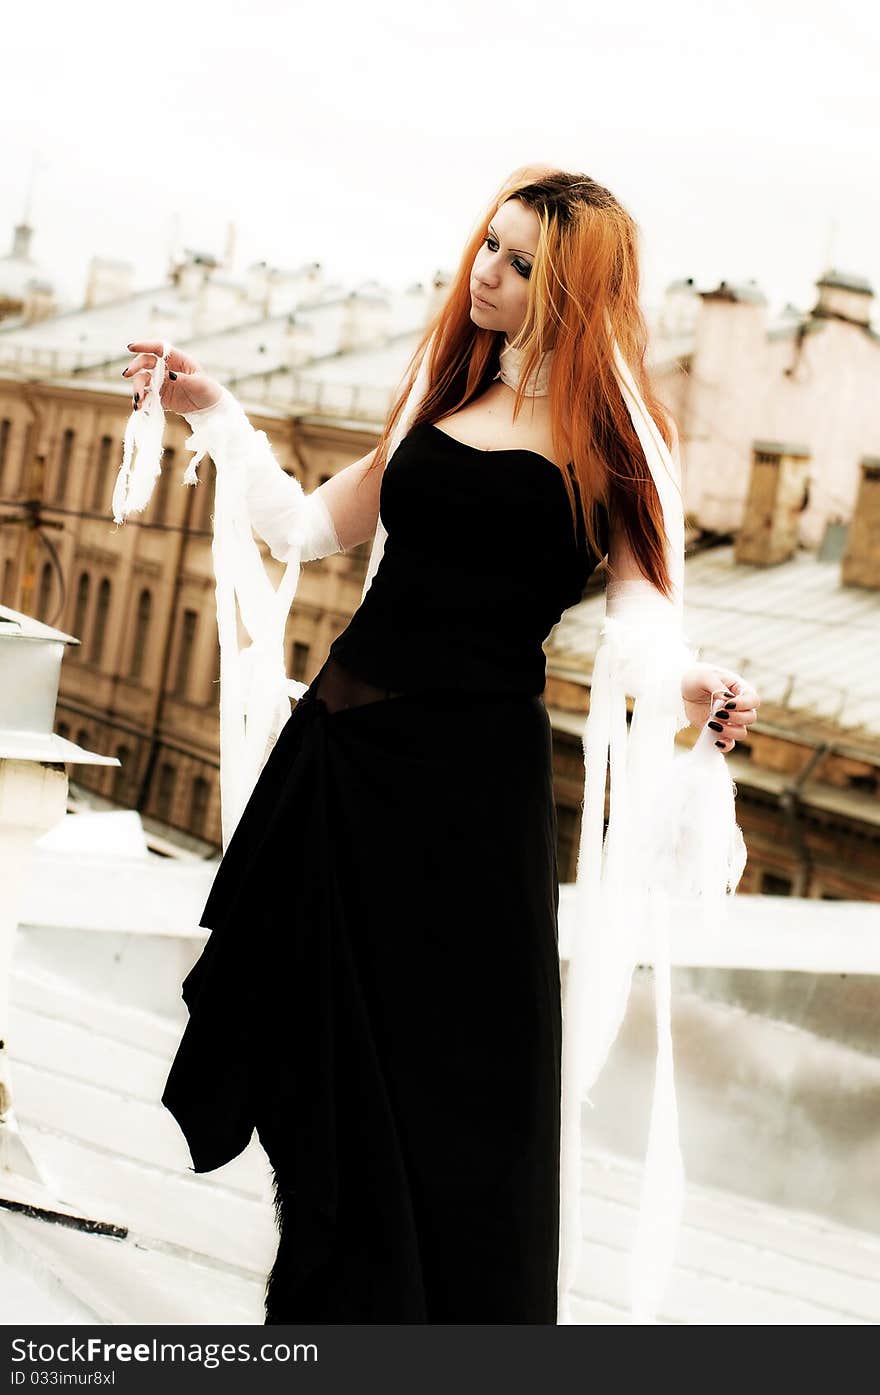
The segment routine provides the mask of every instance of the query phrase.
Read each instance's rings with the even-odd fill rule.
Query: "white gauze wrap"
[[[185,416],[193,432],[184,444],[195,453],[183,477],[186,484],[198,484],[197,465],[209,453],[217,468],[212,547],[220,657],[220,769],[222,837],[225,850],[268,755],[291,712],[290,699],[301,696],[307,685],[286,678],[284,640],[287,620],[298,585],[301,562],[343,550],[319,489],[306,495],[298,481],[281,470],[264,432],[255,430],[237,400],[224,388],[217,404]],[[164,416],[159,396],[168,347],[163,346],[144,409],[132,413],[126,426],[124,458],[114,493],[113,508],[117,523],[147,505],[160,470]],[[267,573],[251,529],[252,523],[285,567],[277,589]],[[248,638],[239,646],[239,621]],[[131,442],[139,448],[132,467]]]

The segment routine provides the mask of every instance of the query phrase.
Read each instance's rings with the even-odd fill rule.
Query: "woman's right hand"
[[[134,410],[141,410],[151,391],[151,374],[164,350],[166,371],[159,393],[160,402],[164,410],[170,410],[181,414],[200,411],[215,404],[222,396],[222,386],[204,373],[194,359],[162,341],[134,341],[126,346],[135,356],[123,373],[132,386]]]

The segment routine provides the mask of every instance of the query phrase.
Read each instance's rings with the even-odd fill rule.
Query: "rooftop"
[[[685,632],[705,660],[734,668],[755,683],[765,709],[774,707],[774,715],[797,714],[800,730],[805,732],[804,718],[820,729],[844,733],[855,744],[863,739],[875,747],[880,734],[880,690],[877,683],[877,655],[880,650],[880,591],[841,584],[839,562],[818,560],[812,552],[803,549],[787,562],[765,567],[735,562],[732,544],[699,551],[686,560]],[[564,615],[548,640],[548,666],[589,674],[604,613],[604,592],[598,589]]]
[[[28,1143],[57,1190],[61,1220],[87,1216],[114,1235],[28,1213],[28,1185],[0,1173],[0,1298],[7,1321],[46,1322],[262,1324],[263,1285],[275,1250],[269,1167],[256,1139],[235,1161],[210,1174],[193,1175],[183,1137],[158,1100],[186,1018],[178,987],[206,938],[197,923],[215,867],[150,856],[130,816],[73,815],[41,840],[26,899],[13,975],[11,1033],[17,1113]],[[864,1125],[876,1115],[880,1065],[858,1042],[824,1038],[814,1021],[781,1021],[699,993],[679,977],[674,994],[677,1069],[688,1185],[677,1262],[661,1319],[664,1324],[871,1324],[880,1319],[880,1219],[870,1210],[877,1149],[866,1140],[858,1159],[822,1101],[826,1078],[862,1102]],[[584,1118],[582,1165],[584,1244],[574,1317],[583,1324],[625,1324],[627,1269],[641,1182],[639,1155],[653,1075],[653,994],[648,975],[639,970],[624,1028]],[[698,972],[687,965],[748,966],[747,982],[766,974],[774,987],[805,975],[876,985],[880,956],[870,908],[742,896],[732,902],[730,923],[710,947],[686,917],[677,924],[673,948],[674,974]],[[719,1092],[711,1056],[720,1049],[737,1054],[736,1085]],[[562,963],[573,931],[573,887],[561,888]],[[748,1178],[759,1172],[778,1193],[773,1201],[756,1196]],[[796,1192],[813,1156],[812,1191]],[[810,1116],[809,1143],[798,1134],[804,1109]],[[789,1164],[800,1143],[800,1169]]]

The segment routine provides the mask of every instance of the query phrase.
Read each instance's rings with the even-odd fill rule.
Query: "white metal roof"
[[[789,561],[766,567],[735,562],[732,544],[697,553],[686,561],[685,626],[688,638],[706,660],[735,669],[755,685],[762,702],[821,719],[853,734],[880,736],[880,684],[877,677],[880,648],[880,591],[841,584],[839,563],[818,561],[812,552],[800,551]],[[590,673],[604,613],[604,592],[596,591],[564,615],[547,642],[548,659]]]

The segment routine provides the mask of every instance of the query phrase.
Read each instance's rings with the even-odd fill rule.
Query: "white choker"
[[[513,348],[505,334],[505,342],[500,354],[500,370],[495,376],[495,381],[499,378],[508,386],[516,390],[524,371],[525,350],[518,348]],[[524,394],[529,397],[548,395],[553,349],[544,352],[525,386]]]

